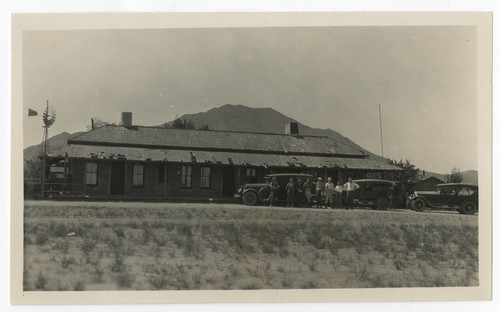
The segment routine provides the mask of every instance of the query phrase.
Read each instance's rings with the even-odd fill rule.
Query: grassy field
[[[420,213],[409,211],[333,210],[244,207],[236,205],[201,204],[172,204],[53,202],[33,202],[25,203],[24,220],[24,290],[71,290],[244,289],[270,289],[403,287],[478,286],[478,235],[477,216],[464,216],[457,213]]]

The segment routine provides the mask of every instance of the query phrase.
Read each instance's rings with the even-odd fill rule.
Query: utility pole
[[[381,149],[382,157],[384,157],[383,140],[382,123],[381,105],[382,104],[379,104],[379,114],[380,130],[381,145]]]

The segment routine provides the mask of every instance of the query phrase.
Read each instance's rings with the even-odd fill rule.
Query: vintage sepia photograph
[[[102,15],[90,20],[85,28],[82,13],[71,27],[38,27],[54,16],[35,16],[35,27],[18,27],[19,95],[22,127],[17,145],[22,146],[22,180],[18,186],[22,199],[19,203],[21,294],[29,294],[117,291],[159,292],[236,290],[252,294],[258,291],[409,290],[400,298],[412,298],[412,291],[459,291],[483,298],[489,296],[491,262],[481,262],[480,245],[484,256],[491,255],[491,226],[480,221],[491,214],[490,156],[491,142],[479,129],[492,105],[483,96],[491,70],[481,64],[487,38],[478,25],[491,23],[491,14],[463,14],[444,25],[433,23],[380,23],[386,17],[374,15],[375,23],[340,24],[319,13],[317,24],[307,15],[303,23],[271,24],[272,13],[240,26],[232,22],[206,27],[204,20],[178,14],[167,20],[185,21],[176,27],[145,24],[101,27]],[[31,18],[20,15],[14,27]],[[113,16],[111,22],[125,17]]]

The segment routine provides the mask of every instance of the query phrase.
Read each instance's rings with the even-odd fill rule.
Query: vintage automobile
[[[455,210],[462,214],[473,215],[478,211],[478,186],[473,184],[459,183],[446,183],[436,185],[436,191],[417,191],[410,195],[407,202],[410,208],[419,212],[428,209]]]
[[[266,204],[269,202],[271,190],[267,182],[261,183],[248,183],[240,187],[235,197],[239,199],[243,204],[247,205]],[[280,186],[278,190],[277,195],[276,201],[278,204],[286,201],[286,192],[285,188],[290,178],[293,178],[296,183],[299,178],[304,182],[305,182],[307,178],[313,179],[313,176],[308,174],[294,173],[281,173],[277,174],[270,174],[265,176],[266,181],[269,181],[274,177],[276,177]]]
[[[389,208],[390,204],[390,189],[394,182],[392,181],[376,179],[361,179],[352,181],[360,187],[355,191],[353,200],[355,204],[369,206],[375,209],[385,209]],[[402,192],[401,186],[396,182],[396,202],[393,204],[397,205],[401,204],[403,196],[401,196]],[[342,196],[346,198],[345,191]]]

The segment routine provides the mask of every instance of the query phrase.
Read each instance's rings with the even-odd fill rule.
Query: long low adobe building
[[[45,156],[45,166],[43,192],[44,196],[67,195],[106,199],[220,199],[232,196],[240,186],[247,182],[264,181],[264,176],[270,173],[307,173],[324,178],[328,177],[344,182],[348,177],[359,178],[383,178],[385,173],[401,169],[371,157],[361,150],[348,146],[329,137],[299,135],[297,123],[286,124],[284,134],[259,133],[135,126],[131,122],[131,113],[122,113],[122,126],[108,125],[90,131],[69,140],[66,146]]]

